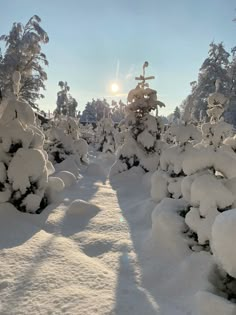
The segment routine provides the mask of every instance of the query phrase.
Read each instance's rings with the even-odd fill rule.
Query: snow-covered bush
[[[83,139],[79,137],[79,129],[77,121],[74,118],[68,117],[67,118],[59,117],[59,119],[55,119],[52,127],[50,131],[51,132],[47,132],[48,138],[45,144],[45,149],[47,152],[50,160],[53,164],[57,163],[61,163],[63,161],[71,155],[77,155],[79,162],[87,162],[87,158],[88,146],[87,142]]]
[[[93,129],[93,125],[88,123],[85,125],[80,124],[80,137],[85,140],[88,144],[93,144],[94,142],[95,133]]]
[[[210,95],[208,100],[209,106],[208,114],[210,117],[210,122],[205,123],[201,126],[202,140],[200,143],[200,133],[198,127],[190,125],[186,126],[173,126],[169,128],[169,133],[176,143],[163,151],[160,158],[160,167],[152,176],[151,196],[154,201],[159,202],[166,197],[179,198],[183,197],[188,204],[188,206],[182,214],[190,231],[200,245],[207,246],[211,238],[211,227],[217,215],[224,211],[233,207],[236,203],[236,158],[235,154],[231,148],[234,147],[234,139],[225,140],[232,132],[232,126],[226,123],[221,117],[224,112],[224,108],[227,102],[226,98],[216,90],[216,92]],[[216,110],[213,109],[215,104]]]
[[[155,90],[149,88],[146,82],[145,73],[138,78],[142,82],[138,84],[135,89],[131,90],[128,95],[128,104],[126,108],[126,113],[125,124],[128,130],[126,133],[123,145],[119,149],[117,153],[117,160],[111,169],[110,176],[127,170],[135,166],[139,166],[146,171],[152,171],[156,170],[159,164],[159,158],[163,143],[160,140],[160,134],[162,127],[161,119],[156,118],[149,113],[153,110],[156,110],[159,103],[157,100],[157,94]],[[149,64],[145,63],[143,69]]]
[[[17,95],[13,95],[4,101],[7,103],[0,119],[0,203],[9,202],[13,204],[18,210],[25,212],[40,212],[47,204],[46,190],[48,183],[48,175],[54,170],[48,159],[47,153],[43,150],[44,136],[42,132],[35,124],[35,116],[31,106],[21,100],[17,99]],[[18,94],[18,88],[20,85],[20,72],[15,72],[13,79],[15,93]]]
[[[97,144],[97,150],[104,153],[114,153],[116,149],[115,144],[115,128],[114,128],[112,119],[110,118],[103,117],[100,121],[97,122],[96,134]]]
[[[217,91],[208,97],[208,106],[209,110],[207,112],[210,117],[210,121],[202,125],[202,132],[203,138],[202,142],[194,147],[190,154],[187,155],[183,162],[183,172],[187,175],[182,182],[182,193],[185,199],[190,204],[190,211],[186,214],[185,221],[189,228],[196,233],[199,244],[203,245],[211,241],[211,229],[216,217],[222,212],[233,207],[236,198],[234,180],[236,176],[236,155],[228,149],[225,149],[224,141],[232,132],[232,126],[226,123],[221,117],[224,112],[224,107],[227,102],[225,97]]]
[[[236,240],[236,231],[235,227],[236,223],[236,208],[225,212],[219,215],[216,219],[213,225],[212,230],[212,247],[213,253],[217,261],[221,266],[228,274],[234,278],[236,278],[236,260],[235,245],[234,240]]]
[[[174,144],[164,149],[160,157],[160,165],[157,171],[153,174],[152,178],[151,195],[152,199],[159,203],[164,197],[171,197],[177,199],[182,196],[181,188],[181,184],[183,179],[185,175],[183,172],[183,162],[185,158],[193,149],[194,143],[199,142],[201,138],[201,134],[197,127],[192,125],[172,125],[167,131],[166,135],[168,134],[169,139],[173,139],[168,143],[173,142]]]
[[[212,271],[209,277],[210,280],[214,286],[216,294],[221,297],[221,305],[219,305],[223,310],[223,314],[231,314],[235,314],[236,308],[236,259],[234,241],[236,238],[236,232],[235,228],[236,220],[236,209],[233,209],[222,213],[218,215],[213,224],[212,229],[212,236],[211,247],[215,261],[216,261],[217,265]],[[230,311],[227,313],[226,310],[228,309]],[[227,309],[223,309],[223,305]],[[216,314],[222,314],[221,312]],[[216,295],[215,299],[218,297]]]
[[[118,125],[117,125],[115,134],[115,138],[116,148],[117,148],[121,147],[124,143],[126,135],[126,134],[128,130],[125,123],[125,119],[123,119],[123,121],[122,119]]]

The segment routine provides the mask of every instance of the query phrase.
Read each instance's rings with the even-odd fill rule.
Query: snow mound
[[[87,160],[88,149],[88,145],[86,141],[84,139],[80,138],[80,139],[74,141],[73,147],[75,152],[78,154],[81,160],[82,161],[86,162]]]
[[[231,178],[236,177],[236,160],[234,156],[229,152],[221,150],[213,151],[215,150],[211,147],[206,148],[202,147],[200,148],[196,148],[191,151],[186,156],[183,162],[183,170],[185,174],[190,175],[207,168],[213,168],[223,174],[227,178]]]
[[[70,156],[60,163],[54,165],[57,172],[62,171],[68,171],[72,173],[76,176],[76,179],[79,175],[79,170],[74,156]]]
[[[198,177],[193,181],[191,188],[191,204],[194,206],[200,206],[200,211],[201,215],[205,217],[211,209],[220,208],[218,209],[223,209],[227,207],[232,205],[234,201],[234,197],[232,193],[225,187],[221,181],[217,179],[212,175],[205,174]]]
[[[168,130],[168,134],[171,134],[175,139],[177,143],[185,143],[192,140],[195,140],[199,142],[201,141],[201,134],[200,130],[196,127],[192,125],[186,125],[188,126],[182,125],[172,125]]]
[[[184,219],[180,216],[178,212],[186,208],[186,203],[182,200],[176,200],[168,198],[165,198],[156,206],[152,213],[152,225],[151,238],[154,244],[158,247],[162,248],[163,246],[167,250],[169,255],[170,255],[176,259],[181,261],[189,252],[188,246],[184,242],[182,233],[186,228],[184,221]]]
[[[154,201],[159,202],[166,197],[168,197],[169,194],[168,189],[168,183],[167,176],[164,176],[163,172],[157,171],[153,173],[151,180],[151,196]]]
[[[0,233],[0,237],[1,241],[0,248],[13,248],[24,242],[30,238],[38,231],[38,227],[34,226],[29,222],[28,218],[32,216],[31,214],[23,213],[17,210],[12,204],[8,203],[2,203],[0,206],[0,220],[1,224]]]
[[[103,167],[100,165],[96,163],[91,163],[87,168],[86,173],[87,175],[92,176],[106,176],[106,173]]]
[[[76,199],[78,200],[73,201],[67,210],[67,214],[73,215],[77,215],[83,217],[85,217],[93,215],[95,216],[101,209],[97,206],[93,204],[80,199]]]
[[[196,314],[199,315],[213,315],[211,314],[218,315],[232,315],[236,314],[236,308],[235,304],[232,303],[221,297],[205,291],[198,291],[196,295],[196,310],[197,308]]]
[[[76,178],[74,174],[68,171],[61,171],[55,175],[57,176],[57,177],[61,179],[64,183],[65,187],[69,187],[75,184],[76,184]]]
[[[236,258],[235,245],[234,241],[236,238],[236,228],[235,230],[236,222],[236,208],[225,212],[217,216],[212,228],[212,245],[213,253],[216,259],[227,273],[232,277],[236,278]]]

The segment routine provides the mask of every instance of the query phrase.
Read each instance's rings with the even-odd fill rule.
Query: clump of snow
[[[195,148],[191,151],[189,153],[185,158],[183,162],[183,170],[185,174],[190,175],[195,173],[204,169],[209,169],[213,168],[215,171],[219,171],[222,174],[227,178],[231,178],[236,177],[236,158],[229,152],[225,151],[221,149],[216,150],[211,146],[209,147],[203,147]]]
[[[65,185],[61,178],[52,176],[51,175],[48,179],[48,185],[46,191],[47,198],[51,203],[61,201],[61,192],[64,190],[65,186]]]
[[[63,190],[65,187],[64,181],[60,178],[58,177],[50,176],[48,180],[49,180],[48,189],[58,192],[64,191]]]
[[[219,214],[220,212],[233,206],[235,201],[235,197],[231,191],[226,187],[225,182],[222,178],[216,178],[215,175],[208,173],[197,173],[184,179],[182,185],[183,195],[186,201],[190,203],[191,207],[185,218],[185,222],[190,228],[193,231],[197,234],[198,238],[198,242],[201,244],[205,244],[206,242],[211,240],[211,229],[215,219]]]
[[[164,171],[168,172],[170,174],[174,173],[174,174],[178,175],[183,171],[184,163],[186,159],[187,158],[185,157],[190,155],[193,149],[193,148],[190,143],[183,146],[175,145],[174,145],[170,147],[163,151],[160,158],[160,168]]]
[[[215,147],[219,147],[225,139],[231,135],[233,131],[233,126],[223,121],[221,121],[217,123],[211,123],[211,122],[203,124],[201,128],[203,137],[203,142],[204,142]]]
[[[191,204],[194,206],[199,206],[199,210],[201,215],[205,217],[211,209],[223,209],[228,207],[232,205],[234,201],[234,197],[232,193],[226,188],[220,180],[215,178],[215,176],[206,174],[196,178],[193,182],[191,186]]]
[[[170,136],[173,138],[175,143],[182,144],[192,141],[194,141],[194,143],[200,142],[202,138],[201,131],[195,126],[191,124],[187,125],[173,125],[168,128],[164,135],[164,139],[167,138],[167,141]]]
[[[151,196],[154,201],[159,202],[166,197],[168,197],[169,194],[168,189],[168,183],[167,176],[164,176],[164,174],[158,171],[157,171],[153,173],[151,180]]]
[[[236,221],[236,209],[232,209],[221,214],[217,217],[212,227],[212,247],[213,253],[216,259],[221,266],[228,274],[234,278],[236,278],[236,260],[235,245],[234,241],[236,238],[236,231],[235,227]]]
[[[186,207],[185,201],[181,200],[176,200],[168,198],[165,198],[156,206],[152,213],[152,226],[151,237],[152,241],[160,246],[164,246],[177,258],[175,259],[179,259],[186,255],[189,251],[188,245],[186,247],[182,233],[186,228],[184,221],[184,219],[177,213]]]
[[[79,176],[79,165],[77,160],[75,156],[74,157],[73,155],[68,157],[60,163],[54,165],[56,172],[64,171],[68,171],[73,174],[74,174],[77,179]]]
[[[67,188],[76,183],[76,178],[74,174],[68,171],[61,171],[55,175],[60,178],[64,183],[65,187],[67,187]]]
[[[80,138],[80,139],[74,141],[73,146],[74,151],[79,157],[81,161],[87,163],[88,159],[87,160],[88,148],[88,144],[84,139]]]

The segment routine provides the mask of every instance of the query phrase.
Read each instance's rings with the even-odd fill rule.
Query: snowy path
[[[57,315],[61,314],[80,315],[92,314],[149,315],[157,314],[162,315],[186,315],[168,301],[159,301],[143,283],[143,277],[146,271],[144,266],[148,266],[148,258],[143,247],[144,242],[150,228],[150,214],[147,209],[153,209],[153,204],[147,200],[149,194],[136,173],[125,176],[118,176],[111,184],[102,171],[93,177],[87,171],[77,184],[64,192],[61,203],[57,207],[51,206],[39,216],[28,215],[16,212],[10,207],[0,206],[1,227],[0,232],[1,243],[0,252],[0,315],[38,314]],[[84,205],[78,198],[90,203]],[[85,212],[80,210],[83,206],[87,207]],[[100,164],[109,163],[97,160]]]

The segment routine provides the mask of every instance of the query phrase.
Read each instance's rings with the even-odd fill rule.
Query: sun
[[[119,87],[117,83],[112,83],[111,86],[111,90],[114,94],[115,93],[119,91]]]

